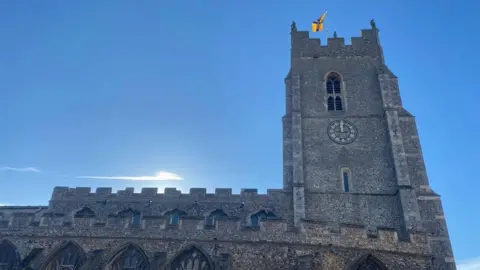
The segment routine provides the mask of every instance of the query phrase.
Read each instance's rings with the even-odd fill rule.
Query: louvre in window
[[[327,101],[328,109],[329,111],[333,111],[334,109],[334,101],[333,97],[329,97]]]
[[[327,94],[333,94],[334,84],[334,82],[330,80],[328,80],[326,86],[327,90]]]
[[[335,99],[335,110],[339,111],[343,110],[342,105],[342,101],[340,97],[338,95]]]
[[[333,86],[335,94],[340,94],[341,86],[340,87],[340,82],[339,80],[336,80],[333,82]]]

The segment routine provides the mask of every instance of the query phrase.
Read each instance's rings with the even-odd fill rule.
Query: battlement
[[[378,29],[375,27],[371,29],[362,29],[360,37],[350,37],[350,44],[345,44],[345,38],[341,37],[337,37],[335,32],[334,37],[328,38],[326,44],[323,45],[320,38],[310,38],[310,34],[309,31],[297,31],[296,26],[292,24],[291,37],[291,55],[292,59],[297,58],[309,58],[332,57],[356,57],[366,56],[373,57],[383,57],[378,37]]]
[[[258,194],[258,189],[242,189],[240,194],[233,194],[231,188],[216,188],[214,193],[207,193],[207,188],[191,188],[189,193],[183,193],[175,188],[168,187],[164,189],[164,193],[158,193],[158,188],[142,188],[140,193],[135,193],[134,188],[127,188],[124,190],[118,190],[116,193],[112,192],[112,188],[106,187],[99,187],[92,193],[90,187],[78,187],[74,188],[64,187],[55,187],[51,199],[52,201],[71,200],[97,200],[104,199],[113,200],[117,199],[122,200],[127,200],[131,199],[138,200],[145,200],[154,201],[158,199],[179,198],[186,199],[191,198],[197,200],[211,200],[222,199],[235,201],[236,199],[253,198],[267,199],[278,194],[282,194],[284,192],[280,189],[271,189],[267,190],[267,194]]]

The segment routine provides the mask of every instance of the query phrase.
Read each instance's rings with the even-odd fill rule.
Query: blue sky
[[[480,224],[478,213],[480,183],[473,168],[478,167],[479,133],[477,102],[480,98],[475,80],[479,67],[477,15],[480,11],[480,2],[436,0],[416,1],[240,1],[200,0],[178,1],[5,1],[0,1],[0,126],[0,204],[46,204],[54,186],[111,186],[115,189],[148,186],[176,186],[186,191],[191,187],[232,187],[237,192],[242,188],[280,188],[282,184],[281,119],[284,113],[284,78],[289,68],[289,26],[294,19],[301,30],[308,30],[312,20],[328,9],[327,28],[346,38],[358,36],[361,28],[368,28],[370,18],[376,19],[387,63],[399,78],[405,107],[416,116],[431,185],[442,197],[457,261],[480,258],[480,235],[474,231]],[[180,181],[134,181],[103,179],[80,179],[76,176],[153,176],[160,171],[175,173],[185,179]],[[311,35],[323,38],[325,33]]]

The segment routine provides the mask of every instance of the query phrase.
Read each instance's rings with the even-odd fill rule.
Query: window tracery
[[[148,270],[148,262],[147,258],[141,249],[134,245],[131,244],[126,246],[116,253],[110,267],[106,269],[115,270]]]
[[[213,266],[209,258],[203,251],[193,245],[192,247],[186,249],[176,256],[172,261],[169,266],[168,270],[213,270]]]
[[[50,258],[47,260],[46,267],[43,269],[50,270],[78,270],[83,265],[86,260],[86,256],[82,248],[72,242],[68,242],[60,248],[55,252],[51,254]]]

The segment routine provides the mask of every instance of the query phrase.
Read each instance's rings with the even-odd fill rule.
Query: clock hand
[[[340,127],[342,134],[344,132],[343,127],[344,124],[342,119],[340,122]]]

